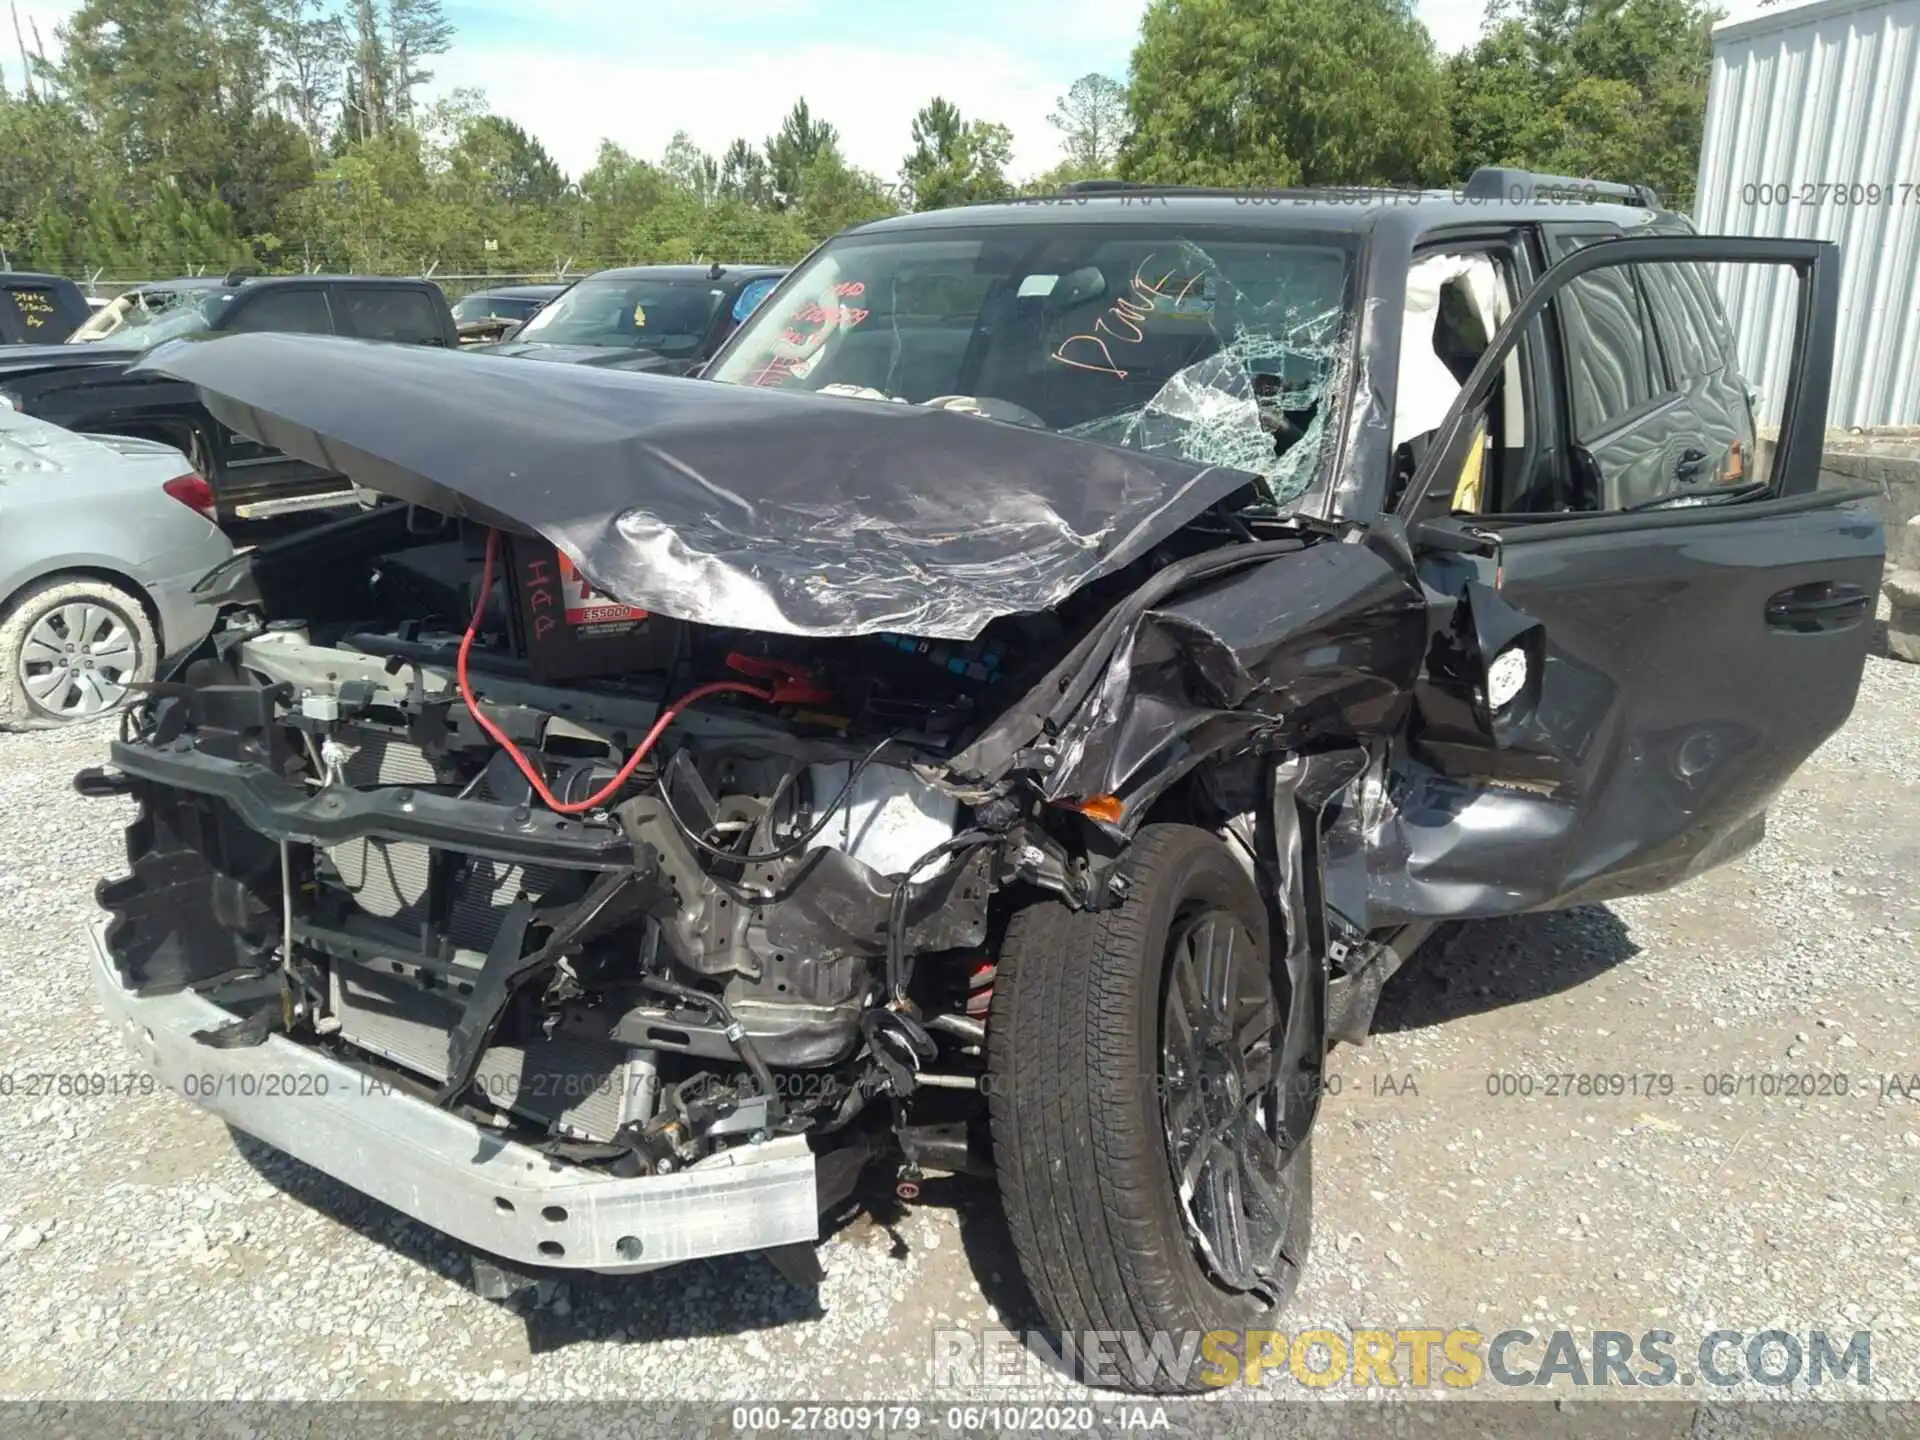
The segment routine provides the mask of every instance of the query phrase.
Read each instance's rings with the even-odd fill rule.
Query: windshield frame
[[[1209,244],[1283,246],[1340,251],[1345,258],[1342,319],[1321,404],[1326,410],[1323,434],[1304,487],[1280,507],[1282,514],[1323,516],[1333,487],[1328,482],[1349,449],[1349,428],[1354,412],[1354,377],[1362,372],[1369,288],[1375,249],[1366,230],[1319,224],[1265,224],[1216,219],[1181,222],[1170,216],[1161,220],[1057,219],[1049,225],[1023,220],[954,224],[864,227],[833,237],[809,252],[726,338],[701,373],[713,383],[750,384],[747,378],[722,379],[722,374],[751,348],[765,348],[763,325],[777,330],[779,316],[808,288],[818,265],[856,249],[924,244],[935,247],[961,241],[1005,242],[1025,238],[1037,247],[1068,231],[1086,232],[1089,246],[1110,241],[1145,240],[1169,245],[1184,242],[1204,249]],[[1093,435],[1070,435],[1082,443],[1109,445]],[[972,337],[978,337],[980,321],[976,316]]]
[[[704,278],[673,278],[645,275],[620,275],[616,273],[586,276],[549,301],[528,317],[514,337],[516,342],[582,347],[613,352],[654,354],[673,359],[696,357],[712,338],[716,327],[728,314],[731,302],[723,282]],[[689,347],[668,350],[657,344],[644,344],[636,337],[632,343],[616,343],[549,335],[544,332],[551,326],[565,321],[567,306],[590,287],[601,291],[649,284],[669,289],[697,291],[714,301],[706,324]],[[686,332],[676,332],[675,339],[684,336]]]

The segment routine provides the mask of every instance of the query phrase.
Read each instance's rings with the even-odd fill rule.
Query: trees
[[[412,124],[415,114],[415,91],[433,80],[433,72],[423,67],[431,58],[446,53],[452,44],[453,26],[444,16],[442,0],[385,0],[386,52],[389,64],[388,89],[396,121]]]
[[[430,66],[453,39],[441,0],[80,0],[48,65],[29,31],[16,39],[34,81],[0,88],[0,262],[77,272],[103,265],[153,275],[253,258],[264,265],[520,271],[651,258],[792,259],[826,236],[909,205],[922,210],[1010,196],[1011,132],[936,96],[914,116],[897,186],[849,163],[836,130],[801,97],[764,141],[736,138],[716,157],[679,132],[654,164],[607,142],[575,185],[525,128],[489,111],[477,91],[434,96]],[[1711,42],[1704,0],[1494,0],[1480,43],[1441,66],[1406,0],[1149,0],[1127,86],[1096,72],[1078,77],[1048,117],[1060,143],[1060,163],[1018,187],[1028,194],[1115,172],[1144,181],[1256,185],[1436,182],[1490,163],[1649,181],[1670,197],[1685,197],[1697,164]]]
[[[380,273],[416,273],[447,258],[453,216],[435,189],[420,137],[411,130],[399,128],[355,142],[314,177],[313,183],[289,199],[282,216],[287,235],[297,237],[282,258],[293,267]]]
[[[74,108],[109,163],[122,176],[121,195],[134,208],[150,203],[167,187],[190,197],[217,192],[243,233],[266,232],[281,201],[311,176],[310,150],[297,125],[271,108],[265,33],[247,0],[207,0],[188,7],[171,0],[88,0],[60,30],[64,54],[47,79]]]
[[[922,211],[1003,198],[1013,193],[1004,172],[1011,159],[1011,134],[1006,126],[994,122],[966,121],[955,104],[937,96],[917,113],[910,128],[914,149],[902,163],[902,189],[914,209]]]
[[[541,143],[512,121],[494,114],[483,114],[461,126],[449,161],[456,171],[465,170],[472,178],[482,200],[503,205],[551,206],[558,203],[567,191],[567,178]]]
[[[799,258],[819,240],[848,226],[895,212],[895,207],[879,179],[844,162],[832,126],[813,118],[802,100],[788,116],[779,133],[757,149],[743,139],[733,141],[720,161],[700,149],[684,131],[677,132],[665,150],[659,170],[668,192],[626,232],[624,253],[634,258],[668,261],[789,261]]]
[[[625,255],[627,239],[648,212],[662,204],[672,192],[672,185],[659,170],[610,141],[602,141],[594,164],[580,178],[578,185],[581,198],[579,249],[598,262]]]
[[[77,110],[59,98],[0,94],[0,253],[15,267],[58,267],[71,252],[76,216],[84,213],[88,200],[104,186],[97,150]]]
[[[720,189],[720,163],[696,145],[686,131],[680,130],[672,137],[663,155],[660,168],[670,181],[705,205],[718,198]]]
[[[342,94],[342,59],[347,49],[347,33],[343,18],[330,10],[323,0],[259,0],[266,52],[272,65],[275,82],[274,95],[288,116],[299,125],[316,152],[324,147],[333,114]]]
[[[1121,174],[1148,182],[1238,185],[1421,183],[1441,181],[1449,169],[1446,91],[1430,38],[1402,0],[1150,0],[1133,57],[1128,107],[1134,130],[1120,152]]]
[[[802,202],[797,213],[811,242],[818,242],[846,228],[899,212],[890,188],[877,176],[846,163],[835,144],[827,147],[801,173]]]
[[[838,134],[834,126],[813,116],[805,99],[800,97],[785,118],[779,131],[765,142],[765,152],[774,205],[782,209],[797,205],[802,197],[802,178],[806,170],[827,149],[838,145]]]
[[[395,124],[411,124],[415,121],[416,92],[434,77],[424,63],[450,48],[454,31],[443,10],[441,0],[352,0],[350,36],[344,15],[341,19],[342,52],[337,58],[347,73],[343,89],[343,127],[348,138],[361,140],[384,133]]]
[[[1065,158],[1063,165],[1073,171],[1072,178],[1089,178],[1110,173],[1129,129],[1126,89],[1108,76],[1093,71],[1075,81],[1049,116],[1049,123],[1061,132]]]
[[[1647,181],[1665,197],[1683,202],[1690,197],[1697,170],[1710,68],[1712,11],[1699,0],[1496,0],[1480,43],[1446,63],[1456,172],[1464,175],[1480,164],[1514,164],[1557,173]]]

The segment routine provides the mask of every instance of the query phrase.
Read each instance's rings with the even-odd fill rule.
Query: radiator
[[[431,873],[431,852],[425,845],[377,839],[358,839],[322,850],[338,877],[336,883],[350,894],[359,908],[371,915],[412,925],[425,919]],[[349,753],[340,771],[345,783],[357,789],[387,785],[429,785],[438,780],[431,763],[418,747],[376,731],[347,730],[333,742]]]
[[[413,929],[432,915],[436,868],[447,891],[442,932],[473,959],[460,962],[476,973],[509,907],[524,892],[538,900],[561,878],[553,871],[446,853],[437,868],[433,849],[420,843],[367,838],[325,848],[321,882],[344,890],[363,913]],[[496,1108],[548,1124],[561,1136],[608,1142],[622,1125],[651,1118],[659,1085],[651,1051],[606,1042],[559,1036],[525,1045],[495,1044],[484,1053],[472,1089]],[[464,996],[424,989],[396,974],[335,958],[332,964],[331,1007],[344,1041],[437,1083],[446,1077],[448,1037],[460,1015]],[[349,729],[336,739],[349,752],[340,773],[355,788],[438,783],[432,764],[418,747],[379,732]]]
[[[659,1084],[653,1052],[604,1041],[558,1036],[520,1044],[494,1044],[482,1055],[471,1091],[495,1107],[548,1125],[561,1136],[609,1143],[623,1125],[648,1119],[653,1113]],[[340,1039],[437,1083],[447,1076],[448,1037],[461,1012],[462,997],[422,990],[403,978],[337,959],[332,963],[331,1010],[340,1023]]]
[[[348,893],[362,912],[413,929],[429,919],[433,878],[433,851],[420,843],[369,838],[354,840],[322,850],[334,873],[327,880]],[[443,930],[456,945],[483,953],[491,946],[505,912],[523,890],[538,900],[559,878],[553,871],[502,864],[480,858],[449,862],[450,887]],[[346,783],[357,788],[436,783],[433,765],[418,747],[379,732],[348,730],[336,741],[350,753],[341,770]]]

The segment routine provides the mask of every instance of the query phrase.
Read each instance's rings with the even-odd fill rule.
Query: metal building
[[[1842,291],[1829,424],[1847,426],[1920,425],[1920,0],[1822,0],[1716,29],[1708,106],[1693,218],[1702,233],[1815,237],[1837,241],[1843,250]],[[1793,328],[1792,278],[1769,267],[1722,267],[1721,284],[1740,343],[1743,371],[1760,395],[1763,423],[1776,422]]]

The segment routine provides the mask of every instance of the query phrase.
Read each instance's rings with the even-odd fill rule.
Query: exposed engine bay
[[[209,653],[129,714],[116,755],[144,802],[129,877],[102,887],[122,974],[139,989],[279,976],[279,996],[261,990],[242,1042],[284,1032],[569,1159],[628,1173],[667,1173],[743,1143],[888,1126],[933,1164],[967,1166],[993,974],[989,941],[1008,890],[1034,886],[1085,900],[1089,821],[1012,782],[957,782],[947,762],[1072,648],[1140,574],[1119,574],[1054,613],[1001,619],[972,643],[885,634],[825,640],[731,631],[643,612],[598,594],[549,543],[397,504],[332,525],[247,565]],[[1155,553],[1140,572],[1219,542],[1203,532]]]

